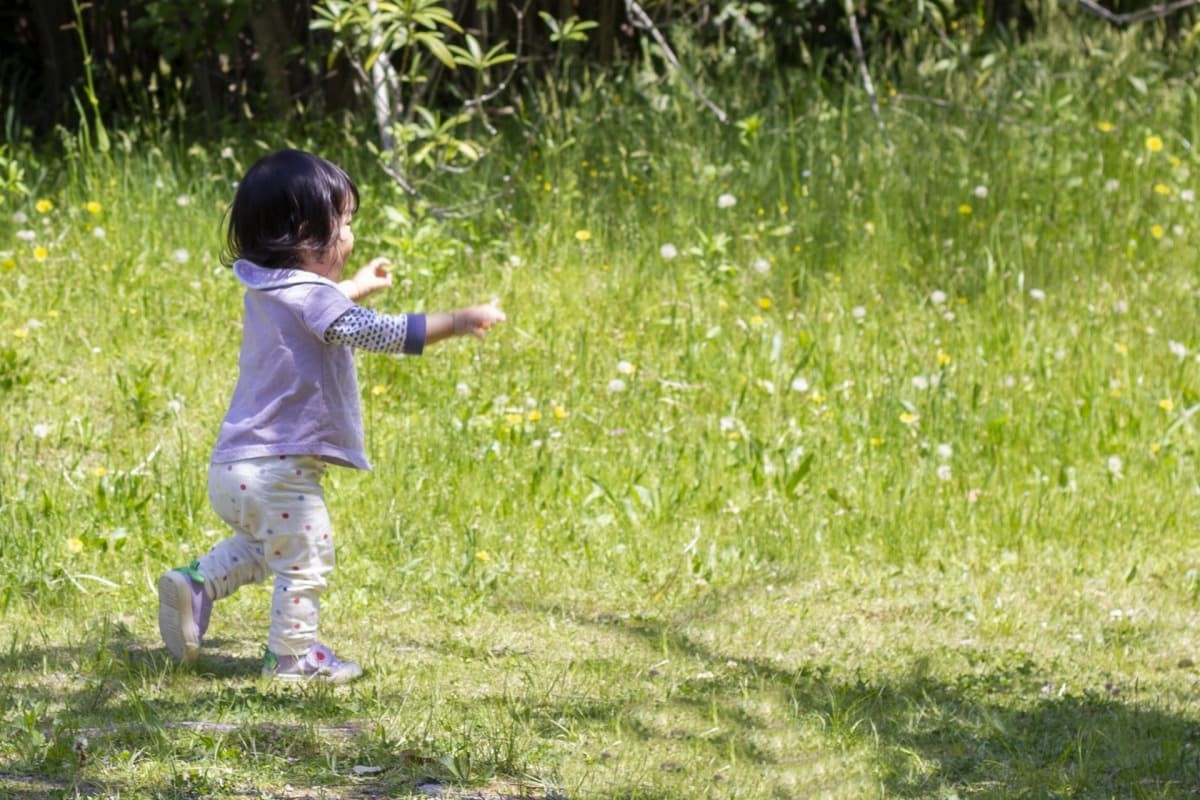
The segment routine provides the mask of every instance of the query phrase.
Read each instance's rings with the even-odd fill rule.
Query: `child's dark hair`
[[[298,268],[307,253],[326,253],[337,240],[343,216],[357,211],[359,199],[357,186],[341,168],[317,156],[298,150],[283,150],[263,157],[250,168],[240,183],[229,211],[226,247],[222,260],[227,266],[237,259],[245,259],[266,268]]]

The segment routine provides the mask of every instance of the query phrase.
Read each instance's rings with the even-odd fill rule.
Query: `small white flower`
[[[1123,461],[1118,455],[1112,455],[1108,457],[1106,464],[1108,470],[1111,475],[1116,478],[1121,478],[1123,469]]]
[[[22,211],[17,211],[12,216],[13,223],[17,225],[25,225],[28,221],[28,215]]]
[[[176,399],[172,399],[165,404],[170,413],[177,415],[182,411],[182,403]]]
[[[1174,341],[1170,341],[1169,346],[1170,352],[1176,357],[1181,360],[1185,359],[1187,355],[1187,350],[1186,346],[1179,342]]]
[[[21,230],[16,233],[17,238],[23,241],[30,242],[34,241],[36,239],[37,235],[35,231],[26,229],[27,230]]]
[[[622,360],[617,363],[617,371],[622,374],[626,375],[630,375],[635,372],[636,368],[633,364],[624,360]]]
[[[983,185],[978,185],[973,189],[972,194],[979,199],[984,199],[988,197],[989,190],[987,186]]]
[[[929,386],[929,380],[923,375],[918,375],[911,378],[911,383],[914,388],[920,391],[928,390]]]
[[[188,262],[190,255],[188,250],[183,248],[179,248],[174,250],[172,255],[174,260],[178,263],[182,264]]]
[[[1120,184],[1119,180],[1115,179],[1110,179],[1105,182],[1104,187],[1105,191],[1111,193],[1116,192],[1120,188]]]
[[[456,386],[456,395],[462,398],[466,398],[470,396],[471,392],[470,386],[464,382],[459,382]]]
[[[751,266],[754,271],[760,274],[765,274],[771,270],[771,264],[767,259],[759,258],[754,261]]]
[[[1180,192],[1179,196],[1180,200],[1186,203],[1192,203],[1195,199],[1195,191],[1191,189],[1185,189]]]
[[[728,432],[733,431],[737,428],[738,422],[736,418],[732,416],[724,416],[719,421],[719,427],[722,432]]]
[[[518,267],[522,265],[522,260],[520,256],[515,254],[511,254],[508,259],[509,263],[512,267]]]
[[[730,208],[736,205],[737,201],[736,197],[729,193],[724,193],[718,197],[717,202],[718,208],[725,209]]]
[[[768,380],[762,380],[758,381],[758,385],[768,394],[775,394],[775,386],[773,382]]]
[[[677,257],[678,253],[677,249],[672,243],[665,243],[660,248],[660,257],[666,260],[671,260]]]
[[[1116,300],[1113,305],[1113,312],[1117,314],[1124,314],[1128,312],[1129,308],[1128,302],[1124,300]]]
[[[941,290],[934,290],[930,296],[930,302],[936,305],[941,305],[947,302],[947,296],[945,292]]]
[[[191,201],[190,197],[186,195],[178,195],[175,201],[178,207],[185,207],[190,205]]]
[[[1043,290],[1034,288],[1029,291],[1029,295],[1031,299],[1037,302],[1044,302],[1046,298],[1046,294]]]
[[[106,236],[106,231],[102,226],[97,226],[92,230],[92,234],[95,238],[100,239],[104,239]]]
[[[166,188],[162,178],[156,178],[154,185],[157,189],[161,189]]]
[[[851,315],[855,320],[862,321],[867,316],[867,311],[865,307],[861,306],[856,306],[851,309]]]
[[[940,464],[936,469],[935,473],[938,479],[942,481],[948,481],[952,479],[952,467],[948,464]]]
[[[50,432],[50,428],[49,425],[42,423],[33,425],[31,431],[33,436],[38,439],[46,439]]]
[[[493,407],[497,409],[504,409],[508,404],[510,399],[507,394],[500,394],[493,399]]]
[[[792,391],[800,393],[805,393],[809,391],[810,387],[809,381],[804,376],[798,376],[792,380],[791,387]]]
[[[627,387],[625,382],[619,378],[609,381],[607,388],[609,392],[614,394],[625,392]]]
[[[230,160],[234,158],[234,150],[230,147],[226,147],[221,150],[220,154],[221,158]]]
[[[938,445],[935,451],[938,457],[943,461],[950,460],[953,455],[953,447],[949,444],[944,443]]]

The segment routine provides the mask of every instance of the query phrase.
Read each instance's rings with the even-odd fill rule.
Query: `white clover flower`
[[[952,478],[952,469],[950,465],[942,463],[937,467],[935,473],[938,479],[942,481],[950,481]]]
[[[50,426],[44,423],[39,423],[34,425],[33,424],[31,431],[33,436],[38,439],[46,439],[50,432]]]
[[[21,230],[16,233],[17,238],[26,242],[31,242],[37,239],[37,233],[32,230],[24,229],[26,230]]]
[[[797,376],[792,380],[791,387],[792,391],[800,393],[805,393],[809,391],[810,387],[809,381],[804,376]]]
[[[983,185],[978,185],[972,190],[972,194],[979,199],[984,199],[988,197],[989,190],[987,186]]]
[[[867,311],[865,307],[860,305],[861,306],[856,306],[851,309],[851,314],[854,319],[858,321],[864,320],[867,314]]]
[[[1029,295],[1031,299],[1037,302],[1044,302],[1046,298],[1046,294],[1043,290],[1034,288],[1029,291]]]
[[[97,226],[92,230],[92,234],[95,238],[100,239],[106,238],[106,231],[102,226]]]
[[[618,378],[609,381],[607,388],[609,392],[615,394],[625,392],[627,388],[625,381]]]
[[[736,205],[737,201],[736,197],[729,193],[723,193],[717,198],[717,208],[724,209],[730,208]]]
[[[191,203],[191,198],[187,195],[178,195],[175,200],[177,206],[182,207],[188,207]]]
[[[666,260],[672,260],[678,256],[678,250],[672,243],[664,243],[660,248],[660,257]]]
[[[189,259],[190,255],[188,250],[183,248],[174,249],[172,256],[175,261],[181,264],[186,263]]]
[[[937,445],[935,451],[938,457],[943,460],[950,460],[953,455],[953,447],[949,444],[944,443]]]
[[[625,360],[620,360],[617,365],[617,371],[622,374],[627,375],[632,375],[636,370],[635,365]]]
[[[1123,477],[1123,461],[1118,455],[1112,455],[1107,458],[1106,466],[1110,474],[1115,478],[1119,478]]]
[[[23,225],[27,223],[29,219],[27,214],[22,211],[17,211],[12,216],[13,223],[17,225]]]
[[[751,266],[754,271],[760,274],[765,274],[771,270],[771,264],[767,259],[759,258],[753,262]]]
[[[941,305],[947,303],[947,294],[941,290],[936,290],[931,293],[929,298],[931,303],[935,305]]]
[[[1171,340],[1173,341],[1169,341],[1169,349],[1172,354],[1179,359],[1182,360],[1186,358],[1188,352],[1186,346],[1181,343]]]

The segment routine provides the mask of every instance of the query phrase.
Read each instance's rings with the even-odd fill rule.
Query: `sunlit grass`
[[[218,259],[221,217],[236,178],[264,149],[251,139],[154,149],[135,141],[109,158],[47,168],[28,199],[9,199],[0,222],[0,393],[0,575],[0,773],[34,780],[32,791],[187,797],[313,791],[405,796],[425,780],[571,797],[1184,796],[1200,774],[1194,750],[1199,496],[1195,473],[1197,378],[1196,89],[1143,68],[1148,97],[1127,82],[1128,62],[1096,75],[1070,70],[1056,82],[1016,56],[994,68],[982,114],[889,99],[889,154],[866,109],[804,91],[792,107],[767,111],[754,138],[720,129],[684,96],[630,87],[584,103],[571,140],[513,152],[516,187],[476,220],[418,223],[353,141],[322,144],[363,186],[359,255],[393,254],[401,281],[373,304],[399,312],[498,298],[510,320],[484,343],[453,341],[418,359],[361,358],[360,373],[373,474],[332,471],[328,491],[340,539],[339,566],[323,612],[324,638],[368,667],[367,679],[344,691],[287,691],[258,682],[265,594],[249,588],[217,607],[209,647],[196,672],[169,667],[154,629],[154,579],[226,535],[205,500],[204,465],[235,375],[240,298]]]

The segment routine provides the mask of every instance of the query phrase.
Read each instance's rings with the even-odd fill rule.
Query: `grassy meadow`
[[[15,147],[29,193],[4,197],[0,241],[0,797],[399,797],[664,798],[1187,797],[1200,786],[1200,491],[1195,468],[1200,387],[1199,85],[1193,63],[1174,63],[1144,41],[1095,34],[1089,48],[1029,44],[963,70],[921,62],[881,84],[883,133],[856,86],[839,95],[821,75],[796,75],[726,101],[742,125],[721,127],[676,79],[636,76],[579,94],[525,145],[518,138],[444,191],[467,199],[509,189],[467,219],[417,220],[365,146],[371,132],[330,124],[306,138],[255,131],[195,140],[167,130],[114,129],[108,155],[69,135],[50,152]],[[362,189],[356,263],[389,254],[399,280],[368,303],[388,312],[434,310],[495,298],[510,316],[485,342],[451,340],[417,358],[359,357],[372,474],[332,469],[326,487],[339,538],[339,566],[323,605],[322,639],[368,671],[349,688],[279,687],[259,679],[269,589],[252,587],[219,604],[197,668],[173,667],[157,638],[155,579],[227,535],[205,499],[206,461],[236,375],[241,292],[219,260],[222,214],[241,172],[260,155],[290,142],[342,163]]]

